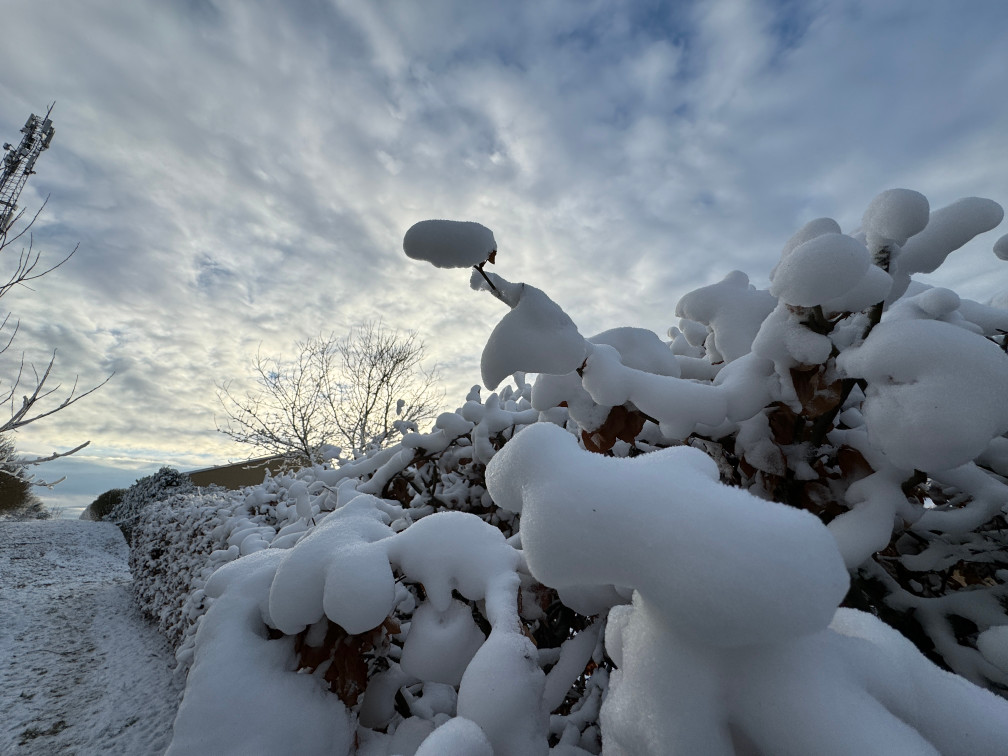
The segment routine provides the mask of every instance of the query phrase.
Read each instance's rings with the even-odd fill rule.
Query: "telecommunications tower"
[[[52,109],[51,105],[43,118],[32,113],[21,130],[24,136],[18,146],[14,147],[8,143],[3,143],[4,155],[2,161],[2,173],[0,173],[0,238],[5,237],[10,226],[16,219],[17,200],[29,176],[34,173],[34,167],[40,153],[49,147],[54,131],[50,116]]]

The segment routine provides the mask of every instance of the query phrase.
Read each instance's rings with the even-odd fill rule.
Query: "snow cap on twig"
[[[468,221],[436,220],[425,220],[415,224],[406,232],[403,242],[403,248],[407,256],[413,259],[426,261],[440,268],[462,268],[480,265],[489,260],[492,264],[497,247],[492,231],[479,223]]]

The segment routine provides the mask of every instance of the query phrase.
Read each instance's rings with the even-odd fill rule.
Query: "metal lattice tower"
[[[17,200],[29,176],[34,173],[34,167],[40,153],[48,148],[55,132],[49,116],[52,110],[51,105],[43,118],[32,113],[21,130],[24,136],[17,148],[6,142],[3,147],[5,154],[2,161],[2,173],[0,173],[0,237],[5,236],[10,226],[16,218]]]

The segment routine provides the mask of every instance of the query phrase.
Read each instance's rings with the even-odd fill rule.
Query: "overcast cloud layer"
[[[116,371],[107,387],[49,422],[23,430],[15,441],[24,452],[46,453],[92,440],[75,462],[52,470],[78,472],[59,488],[84,500],[166,463],[185,469],[249,456],[215,430],[216,381],[245,378],[250,354],[289,352],[295,340],[381,316],[392,327],[418,330],[445,377],[450,409],[479,378],[478,356],[502,306],[467,289],[468,272],[437,270],[402,255],[401,235],[416,220],[441,217],[477,220],[493,229],[499,245],[496,272],[546,289],[588,334],[619,325],[639,325],[665,334],[679,295],[740,268],[762,287],[783,243],[804,221],[828,214],[853,231],[872,196],[896,185],[922,191],[936,208],[968,194],[1008,203],[1008,77],[1004,41],[1008,10],[1000,0],[962,2],[612,2],[436,2],[156,0],[33,0],[5,5],[0,60],[0,139],[16,142],[25,117],[55,101],[56,136],[20,202],[31,210],[51,194],[34,241],[54,257],[80,243],[78,255],[35,287],[3,298],[22,323],[15,346],[38,364],[57,346],[59,379],[89,385]],[[935,281],[981,301],[1007,288],[1004,268],[989,250],[1003,228],[971,243]]]

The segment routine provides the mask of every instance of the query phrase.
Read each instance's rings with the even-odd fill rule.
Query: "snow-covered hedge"
[[[113,522],[119,526],[128,542],[132,540],[133,529],[140,517],[147,508],[156,503],[161,502],[174,495],[182,495],[197,491],[196,487],[186,475],[171,467],[165,466],[152,475],[137,480],[101,519],[105,521]]]
[[[475,227],[430,220],[407,238],[407,253],[443,268],[476,263],[471,286],[490,292],[510,308],[489,337],[482,361],[483,382],[493,390],[511,374],[517,383],[482,399],[475,388],[458,412],[442,414],[429,434],[407,433],[398,445],[333,468],[317,467],[246,490],[223,502],[192,495],[141,521],[143,543],[187,553],[190,588],[160,578],[149,594],[163,603],[189,675],[170,753],[242,752],[413,754],[915,753],[998,754],[1008,740],[1008,703],[988,691],[1008,692],[1005,513],[1008,500],[1007,311],[917,283],[911,276],[936,269],[950,252],[1001,222],[1001,208],[973,197],[933,212],[919,193],[892,189],[870,203],[860,229],[846,236],[831,218],[811,221],[786,243],[767,292],[755,289],[740,271],[680,299],[670,344],[640,328],[617,328],[587,339],[544,291],[483,271],[493,237]]]
[[[234,519],[236,511],[241,511],[242,497],[234,492],[217,488],[172,496],[153,506],[144,508],[134,529],[129,558],[136,600],[142,612],[156,623],[163,634],[177,647],[203,613],[202,597],[199,590],[215,568],[237,555],[216,549],[219,531]]]

